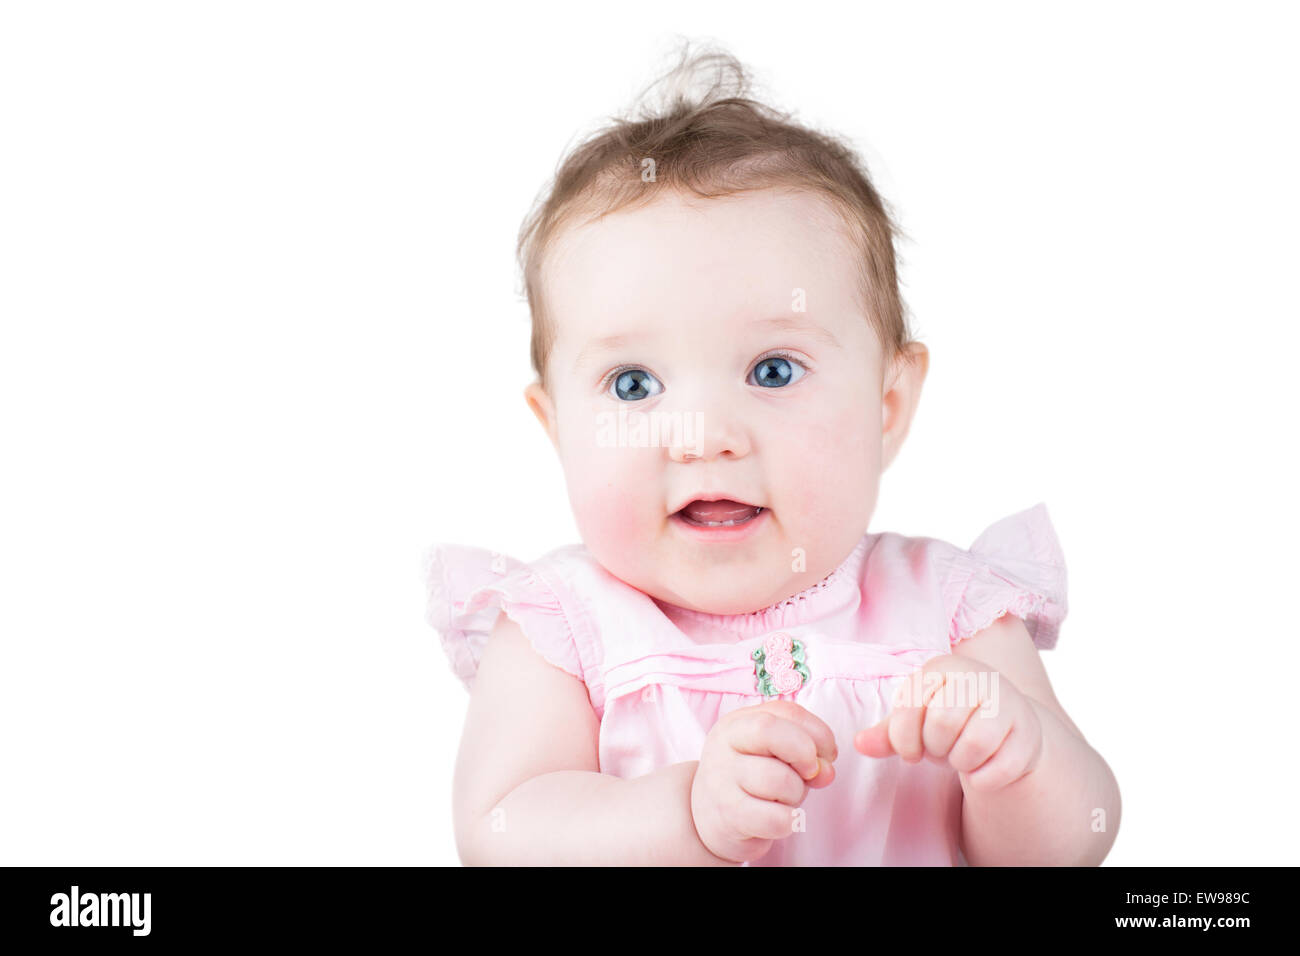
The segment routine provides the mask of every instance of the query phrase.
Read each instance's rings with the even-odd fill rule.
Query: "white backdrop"
[[[566,147],[656,76],[678,37],[720,42],[755,71],[763,96],[855,142],[912,240],[901,247],[906,297],[933,363],[905,451],[886,475],[872,529],[941,537],[964,546],[996,519],[1045,500],[1067,555],[1070,612],[1046,664],[1064,707],[1117,773],[1124,820],[1108,864],[1288,864],[1296,862],[1294,709],[1285,682],[1297,661],[1295,412],[1297,168],[1295,24],[1284,4],[687,3],[491,7],[412,3],[11,3],[0,8],[0,431],[4,459],[0,505],[0,864],[456,864],[450,809],[451,774],[467,699],[425,621],[421,551],[437,540],[479,545],[527,560],[577,538],[555,455],[523,401],[529,333],[512,254],[519,223]]]

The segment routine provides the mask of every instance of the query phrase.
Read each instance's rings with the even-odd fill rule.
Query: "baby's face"
[[[880,475],[902,441],[916,404],[928,359],[900,372],[882,367],[882,348],[855,295],[858,276],[849,242],[823,199],[809,194],[767,190],[712,201],[674,195],[561,233],[541,276],[557,334],[547,364],[550,394],[533,384],[526,394],[560,454],[575,519],[586,547],[609,572],[661,601],[709,613],[744,613],[770,606],[819,581],[845,560],[866,530],[876,502]]]

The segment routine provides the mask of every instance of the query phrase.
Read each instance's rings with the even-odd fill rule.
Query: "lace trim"
[[[1046,604],[1047,596],[1026,592],[1022,592],[1000,605],[996,611],[988,615],[976,626],[970,626],[968,622],[953,622],[953,635],[951,639],[952,644],[972,637],[986,629],[1003,616],[1010,613],[1023,620],[1040,612]]]
[[[819,582],[806,588],[802,591],[766,608],[734,616],[741,617],[752,617],[792,607],[798,603],[808,600],[816,593],[824,591],[833,584],[843,573],[843,566],[835,569]]]

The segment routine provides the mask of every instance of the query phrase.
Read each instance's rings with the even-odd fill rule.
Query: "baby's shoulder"
[[[950,646],[983,630],[1008,612],[1024,620],[1036,646],[1043,650],[1054,646],[1067,611],[1067,576],[1063,551],[1044,502],[1007,516],[988,526],[965,548],[939,538],[885,532],[874,536],[861,570],[864,602],[895,606],[914,605],[919,615],[922,604],[932,609],[948,629]]]
[[[501,551],[450,543],[431,546],[423,557],[427,601],[426,620],[438,635],[454,671],[468,689],[472,687],[484,646],[500,613],[510,617],[544,660],[585,682],[596,708],[600,707],[605,646],[602,636],[620,623],[625,626],[646,613],[646,596],[607,572],[581,543],[560,546],[531,561],[524,561]]]

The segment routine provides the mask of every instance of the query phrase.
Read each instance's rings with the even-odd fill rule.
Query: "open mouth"
[[[756,518],[766,510],[761,506],[755,506],[731,500],[724,499],[715,501],[694,500],[675,514],[685,523],[699,527],[712,528],[731,527],[748,523]]]

